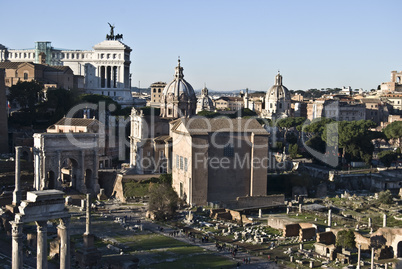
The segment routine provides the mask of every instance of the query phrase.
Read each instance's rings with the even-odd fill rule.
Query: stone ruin
[[[69,231],[70,215],[65,207],[63,195],[63,192],[56,190],[43,190],[41,191],[33,191],[27,192],[27,200],[22,200],[18,208],[19,213],[15,213],[15,219],[11,222],[12,230],[12,269],[21,269],[23,266],[23,227],[24,223],[36,222],[37,228],[37,268],[47,268],[47,221],[55,219],[59,219],[60,223],[58,227],[58,233],[60,237],[60,269],[70,269],[70,238]]]

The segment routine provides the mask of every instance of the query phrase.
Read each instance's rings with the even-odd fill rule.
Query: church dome
[[[204,110],[209,111],[213,111],[214,109],[214,104],[212,100],[208,94],[208,90],[205,86],[204,88],[201,92],[201,96],[197,99],[197,106],[196,113],[197,113]]]
[[[291,106],[290,108],[291,101],[290,94],[288,90],[282,83],[282,76],[278,73],[275,78],[275,84],[267,91],[265,99],[265,110],[264,114],[269,118],[276,118],[286,116],[290,116],[291,112]]]
[[[269,100],[276,100],[281,99],[290,100],[290,94],[288,90],[282,83],[282,76],[278,73],[275,78],[275,84],[267,91],[266,98]]]
[[[178,61],[178,65],[175,69],[175,73],[174,78],[171,82],[166,85],[163,91],[163,94],[165,98],[171,96],[169,97],[174,97],[179,99],[194,100],[196,99],[195,93],[192,87],[183,77],[184,77],[183,73],[183,69],[180,65],[180,58]]]
[[[183,69],[180,65],[180,60],[179,58],[178,65],[175,69],[175,73],[174,78],[171,82],[166,85],[163,91],[161,102],[161,112],[160,116],[164,118],[171,118],[173,119],[181,117],[190,117],[196,113],[196,107],[197,99],[194,91],[192,86],[185,80],[184,81]]]

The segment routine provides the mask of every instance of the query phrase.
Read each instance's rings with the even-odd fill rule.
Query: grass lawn
[[[164,236],[156,234],[140,234],[136,235],[129,236],[125,235],[120,237],[114,237],[118,242],[122,243],[128,247],[129,247],[130,251],[153,250],[153,249],[168,248],[176,247],[191,246],[187,244],[169,237]]]
[[[135,182],[124,182],[124,195],[127,197],[131,197],[135,196],[138,197],[142,197],[148,195],[149,191],[149,183]]]
[[[201,247],[190,245],[172,238],[157,234],[138,234],[138,235],[114,237],[117,241],[127,246],[132,255],[140,257],[140,268],[232,268],[235,264],[233,261],[210,252],[206,251]]]
[[[157,263],[153,264],[148,267],[144,265],[140,266],[143,268],[173,268],[177,269],[196,268],[202,269],[207,268],[233,268],[236,263],[228,259],[212,254],[198,254],[200,255],[172,257],[176,260],[169,262],[165,262]]]

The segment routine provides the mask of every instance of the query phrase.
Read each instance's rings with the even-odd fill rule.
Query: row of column
[[[117,88],[117,84],[119,81],[119,79],[120,67],[116,66],[102,66],[98,67],[98,77],[100,77],[100,87],[103,88]]]
[[[69,231],[70,217],[65,218],[60,218],[60,223],[57,228],[58,228],[58,233],[60,237],[60,269],[70,269],[70,238]],[[12,226],[12,269],[23,269],[23,231],[22,233],[23,223],[21,222],[16,222],[11,222]],[[37,269],[47,269],[47,221],[36,221],[37,229]]]

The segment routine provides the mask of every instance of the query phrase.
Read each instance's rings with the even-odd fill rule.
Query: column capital
[[[17,237],[22,235],[22,230],[23,224],[22,222],[10,221],[9,223],[11,224],[12,228],[12,237]]]
[[[47,231],[47,221],[37,221],[35,222],[37,226],[37,230],[42,232]]]
[[[59,219],[60,223],[59,224],[57,227],[59,229],[68,229],[70,224],[70,221],[71,217],[64,217]]]

